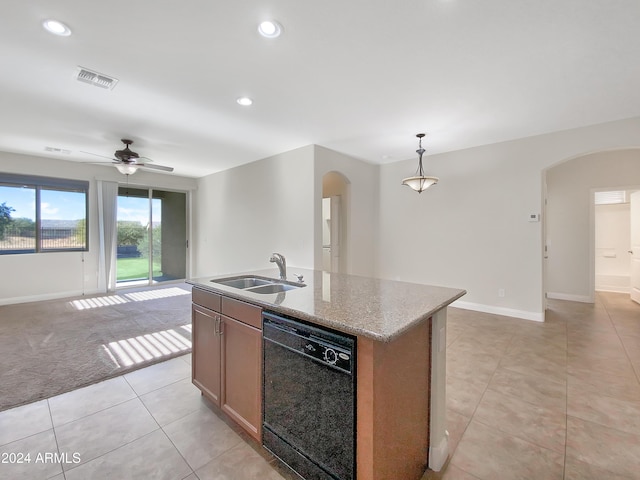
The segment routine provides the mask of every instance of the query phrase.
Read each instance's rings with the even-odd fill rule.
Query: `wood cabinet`
[[[221,346],[220,337],[217,333],[219,313],[209,310],[193,303],[192,308],[192,381],[214,404],[219,405],[221,384]]]
[[[221,383],[222,387],[220,402],[221,409],[248,431],[257,440],[261,439],[262,408],[261,391],[262,337],[261,331],[244,323],[223,315],[222,319],[221,352],[222,363],[221,368]]]
[[[256,306],[194,287],[192,312],[193,332],[192,382],[213,402],[257,440],[261,439],[261,379],[262,345],[261,316],[262,310]]]

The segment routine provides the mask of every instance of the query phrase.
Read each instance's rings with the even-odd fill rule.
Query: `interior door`
[[[630,217],[631,237],[631,266],[630,270],[631,274],[630,296],[633,301],[640,303],[640,190],[630,195]]]

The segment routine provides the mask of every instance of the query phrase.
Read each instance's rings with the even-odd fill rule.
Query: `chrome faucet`
[[[286,271],[286,260],[284,256],[278,253],[273,253],[270,258],[270,262],[275,262],[277,265],[279,269],[280,273],[280,279],[282,280],[286,280],[287,276]]]

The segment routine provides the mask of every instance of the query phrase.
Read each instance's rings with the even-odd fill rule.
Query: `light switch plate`
[[[528,221],[531,222],[539,222],[540,220],[540,214],[536,213],[531,213],[530,215],[529,213]]]

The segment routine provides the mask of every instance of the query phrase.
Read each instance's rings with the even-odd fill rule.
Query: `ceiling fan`
[[[101,163],[111,163],[117,168],[120,173],[127,175],[132,175],[140,168],[152,169],[169,172],[173,172],[174,168],[155,164],[153,164],[151,159],[145,157],[141,157],[138,153],[130,149],[129,146],[133,144],[133,140],[127,139],[120,139],[126,145],[123,149],[115,151],[112,162],[98,162]],[[111,158],[105,156],[88,152],[81,152],[106,158]]]

